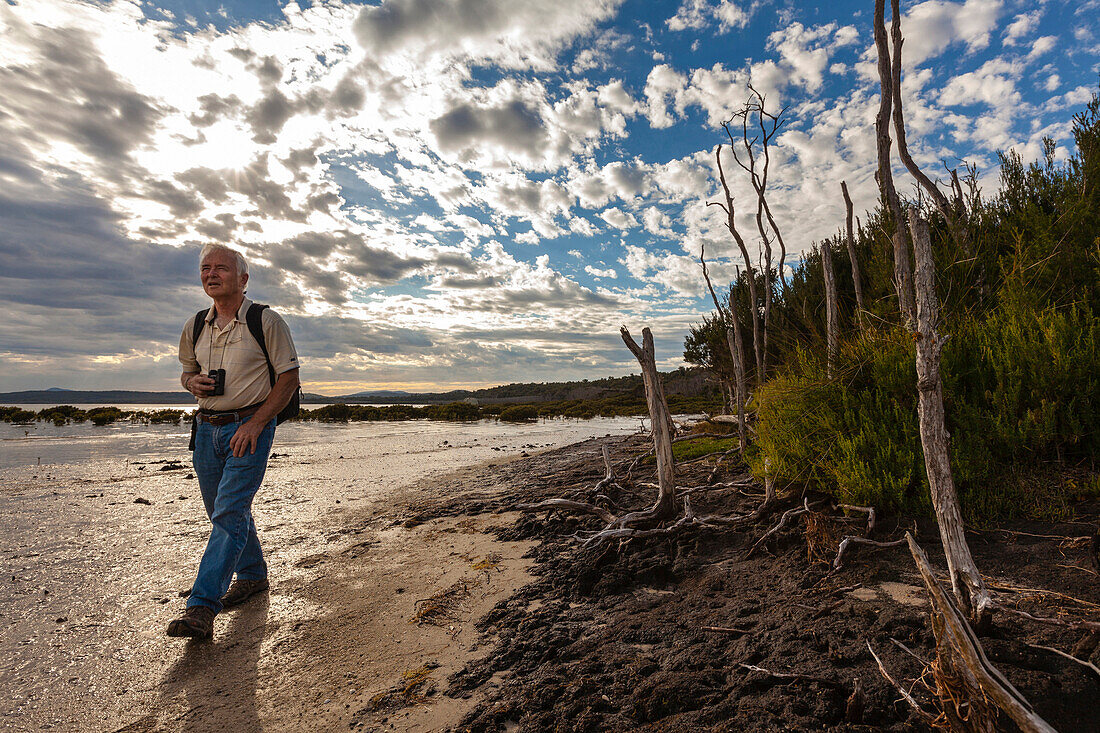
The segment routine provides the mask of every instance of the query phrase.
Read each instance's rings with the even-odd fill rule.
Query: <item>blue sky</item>
[[[744,103],[750,78],[775,110],[786,105],[789,124],[775,142],[770,200],[789,248],[788,265],[843,222],[839,182],[846,179],[860,211],[876,200],[873,122],[878,90],[870,25],[873,0],[835,3],[599,0],[388,0],[384,3],[6,1],[0,10],[0,302],[8,316],[0,323],[1,391],[41,387],[173,389],[178,369],[174,354],[182,321],[204,303],[196,278],[200,245],[215,240],[241,249],[251,262],[250,295],[287,315],[298,344],[308,389],[331,393],[373,388],[431,389],[605,376],[637,370],[617,335],[619,324],[653,327],[663,367],[678,366],[686,329],[707,310],[696,256],[705,244],[717,278],[728,282],[737,262],[717,209],[713,148],[723,140],[719,124]],[[1067,154],[1071,116],[1087,102],[1100,74],[1100,2],[933,1],[902,3],[906,66],[903,84],[911,149],[931,174],[967,161],[977,165],[987,191],[995,185],[997,152],[1013,148],[1030,161],[1047,135]],[[747,180],[734,176],[733,189],[744,213],[752,200]]]

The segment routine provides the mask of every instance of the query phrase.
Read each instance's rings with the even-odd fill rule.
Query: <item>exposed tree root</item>
[[[876,541],[858,536],[845,536],[840,543],[836,557],[833,561],[832,566],[833,571],[838,571],[843,567],[842,560],[845,553],[849,546],[853,544],[867,545],[882,548],[899,546],[906,543],[905,537],[892,541]]]

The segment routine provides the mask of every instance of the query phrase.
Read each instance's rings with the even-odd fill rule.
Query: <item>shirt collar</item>
[[[253,302],[245,296],[237,313],[235,320],[239,322],[245,322],[248,309]],[[216,307],[212,304],[205,318],[207,323],[213,322],[216,317]]]

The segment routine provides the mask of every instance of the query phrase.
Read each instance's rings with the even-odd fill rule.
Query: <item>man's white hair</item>
[[[200,256],[200,264],[210,254],[216,252],[225,252],[235,257],[238,273],[240,275],[248,273],[248,266],[244,257],[237,251],[225,245],[218,243],[209,243],[202,248]]]

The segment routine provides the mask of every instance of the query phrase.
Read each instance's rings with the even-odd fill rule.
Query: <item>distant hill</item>
[[[353,404],[371,403],[384,404],[444,404],[472,398],[487,404],[556,401],[600,398],[626,394],[645,396],[641,375],[566,382],[519,383],[475,390],[455,390],[438,393],[413,393],[396,390],[365,391],[341,396],[328,396],[306,392],[301,400],[305,404],[322,404],[338,402]],[[161,392],[120,390],[91,391],[51,388],[0,393],[0,404],[84,404],[107,405],[145,404],[193,404],[193,398],[184,391]],[[714,388],[702,370],[697,368],[683,368],[662,374],[666,395],[698,396]]]

